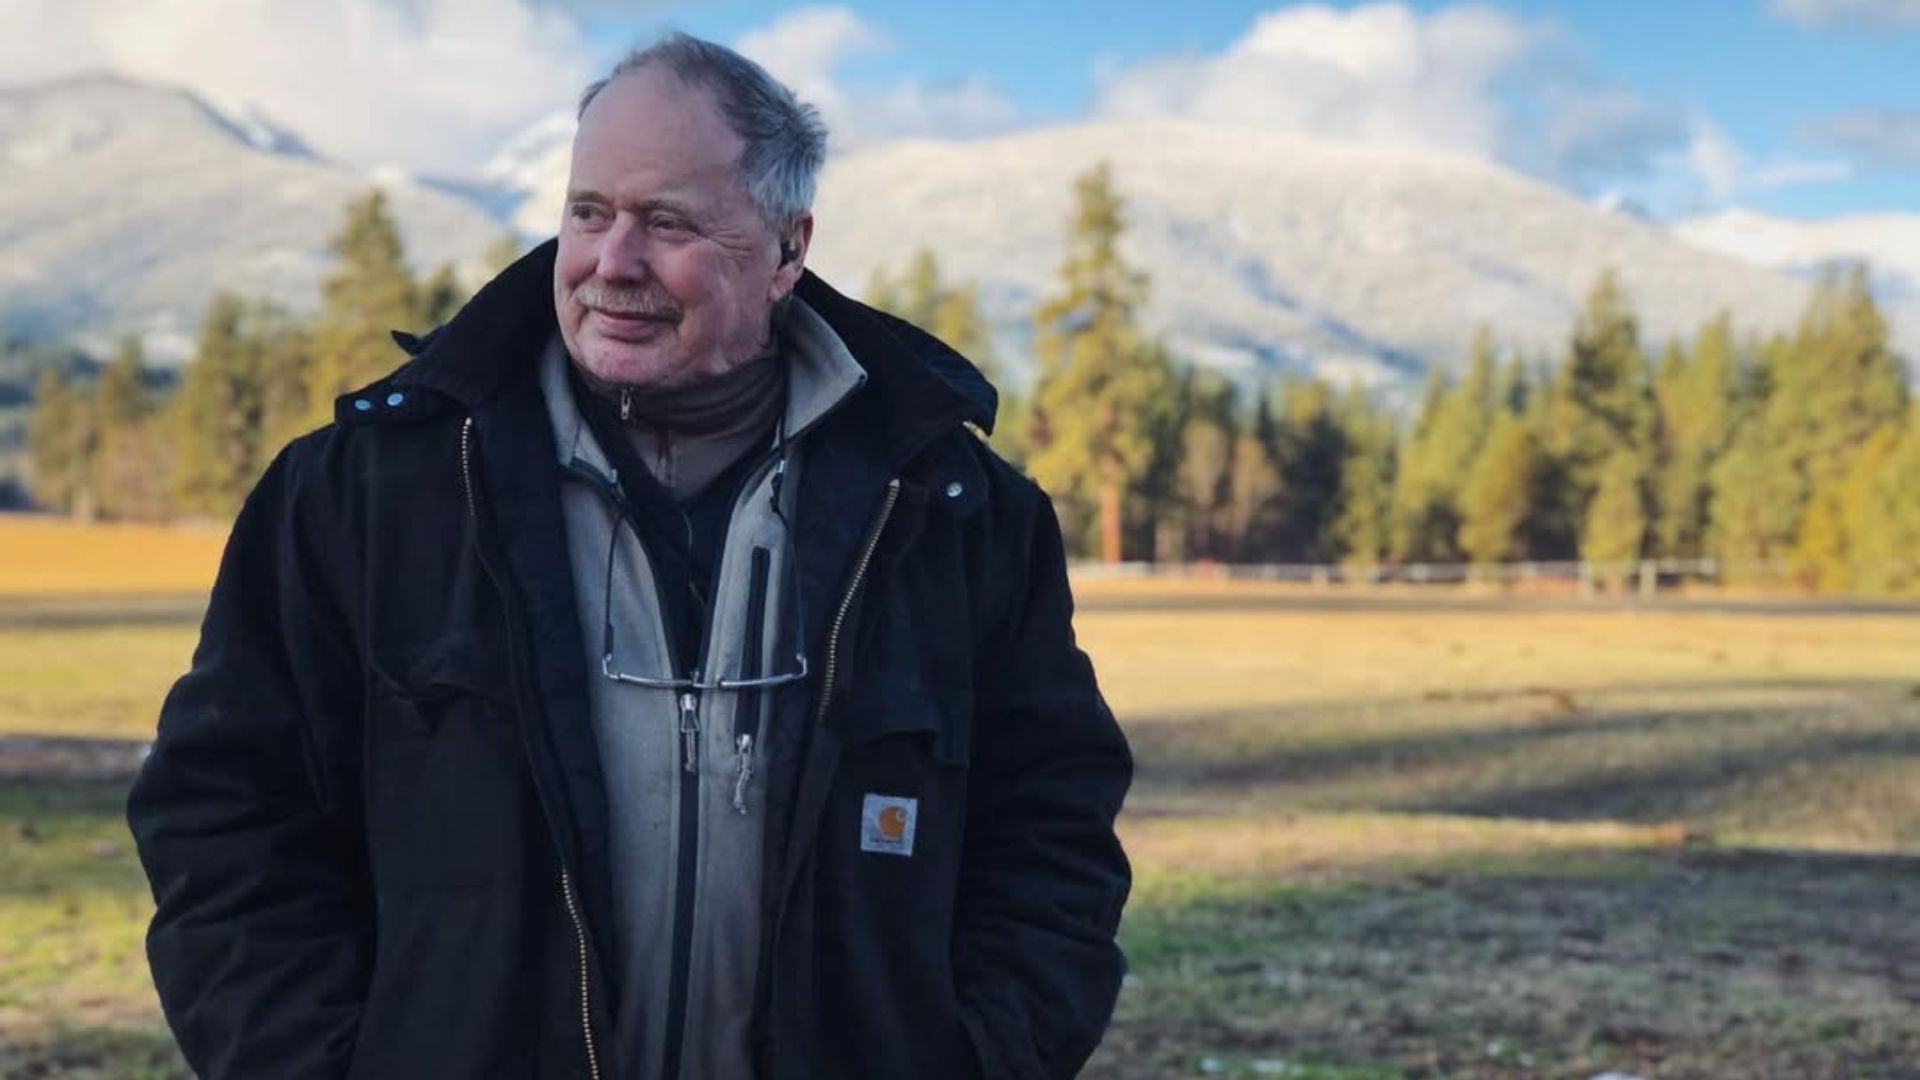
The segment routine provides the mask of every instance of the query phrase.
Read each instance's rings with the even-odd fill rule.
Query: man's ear
[[[812,214],[808,212],[800,215],[793,220],[785,236],[780,238],[780,261],[775,270],[770,287],[770,301],[777,302],[792,291],[803,272],[806,255],[809,249],[814,222]]]

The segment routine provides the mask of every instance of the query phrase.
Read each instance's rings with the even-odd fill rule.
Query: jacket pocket
[[[532,809],[527,793],[529,785],[506,664],[475,638],[452,637],[408,654],[377,657],[373,666],[365,749],[368,844],[377,889],[383,892],[478,887],[500,878]]]
[[[847,753],[881,740],[917,740],[926,745],[933,760],[944,766],[966,768],[970,759],[972,693],[969,654],[956,649],[923,603],[915,603],[897,591],[874,598],[879,609],[861,637],[841,702],[827,718]]]

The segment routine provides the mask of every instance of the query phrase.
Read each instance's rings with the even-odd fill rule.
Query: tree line
[[[1763,337],[1741,332],[1725,314],[1652,354],[1627,296],[1612,273],[1595,282],[1557,357],[1523,357],[1483,327],[1456,375],[1437,363],[1410,415],[1368,390],[1289,372],[1266,384],[1241,383],[1183,362],[1143,325],[1152,283],[1119,253],[1127,210],[1106,165],[1077,177],[1058,282],[1033,313],[1032,384],[1006,396],[994,444],[1050,490],[1073,549],[1106,560],[1391,564],[1576,559],[1613,564],[1646,558],[1719,560],[1728,568],[1783,567],[1806,588],[1879,592],[1920,591],[1920,429],[1907,378],[1861,268],[1835,270],[1818,280],[1794,330]],[[90,381],[44,372],[28,432],[33,493],[42,506],[77,515],[155,520],[230,515],[280,444],[329,418],[333,397],[388,371],[396,361],[389,329],[429,327],[449,317],[467,295],[449,267],[416,280],[383,197],[375,192],[349,206],[316,316],[301,318],[273,304],[223,293],[210,304],[177,391],[162,399],[143,377],[139,345],[130,342]],[[921,251],[897,272],[876,272],[866,299],[926,328],[993,373],[1000,367],[975,285],[944,280],[934,253]],[[514,252],[504,241],[491,258],[502,267]]]
[[[1408,419],[1365,390],[1292,374],[1252,388],[1180,362],[1140,324],[1150,281],[1118,253],[1126,215],[1109,170],[1101,165],[1078,178],[1057,288],[1034,313],[1035,383],[1028,398],[1015,401],[995,440],[1053,493],[1070,541],[1081,554],[1114,560],[1391,564],[1571,560],[1617,565],[1643,559],[1717,560],[1731,576],[1784,569],[1796,583],[1819,590],[1920,591],[1920,418],[1863,268],[1836,268],[1818,280],[1794,330],[1765,337],[1741,333],[1725,313],[1653,355],[1628,298],[1611,272],[1594,283],[1558,357],[1523,358],[1482,328],[1457,376],[1437,364]],[[906,276],[951,306],[962,292],[941,296],[933,257],[922,253]],[[883,275],[873,298],[887,306],[903,291]],[[923,300],[901,312],[920,321],[940,305]],[[947,311],[947,325],[985,325]]]
[[[450,317],[469,294],[453,267],[444,265],[421,280],[409,268],[395,220],[382,193],[374,191],[348,205],[341,229],[329,243],[335,266],[322,285],[319,311],[305,318],[276,303],[225,292],[214,296],[202,318],[193,355],[172,392],[162,395],[143,375],[145,361],[138,339],[126,339],[96,377],[88,379],[67,368],[47,366],[37,380],[27,436],[32,495],[39,506],[79,517],[146,521],[231,517],[272,456],[290,439],[331,419],[333,398],[388,372],[398,361],[390,330],[428,328]],[[487,255],[494,268],[504,267],[518,249],[505,237]]]

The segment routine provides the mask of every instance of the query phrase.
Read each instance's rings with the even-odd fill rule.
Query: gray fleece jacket
[[[753,1075],[748,1034],[761,938],[760,909],[766,763],[760,756],[765,739],[740,738],[774,713],[769,692],[751,696],[736,690],[679,691],[634,685],[602,677],[609,549],[613,545],[611,597],[617,672],[656,677],[672,675],[654,576],[644,547],[631,529],[617,529],[619,509],[597,483],[563,484],[564,515],[577,602],[588,650],[591,715],[609,800],[615,919],[614,963],[621,989],[614,1033],[620,1060],[636,1065],[636,1077],[735,1080]],[[750,653],[762,658],[759,675],[793,671],[796,658],[775,653],[787,625],[784,561],[791,549],[771,502],[776,488],[789,508],[804,476],[805,434],[865,381],[865,373],[826,322],[796,298],[784,316],[788,374],[786,477],[776,486],[777,458],[770,453],[746,479],[733,509],[710,600],[705,675],[725,679],[741,673]],[[619,481],[581,413],[567,381],[568,358],[557,336],[542,358],[541,381],[562,467]],[[742,699],[758,701],[759,719],[739,715]],[[685,982],[674,979],[676,948],[684,953]]]

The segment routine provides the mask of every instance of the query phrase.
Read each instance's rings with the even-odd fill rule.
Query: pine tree
[[[934,310],[930,328],[934,336],[968,359],[991,381],[999,381],[1000,374],[993,350],[990,328],[979,303],[977,287],[970,282],[943,290]]]
[[[1475,563],[1496,563],[1525,555],[1525,526],[1531,512],[1537,459],[1534,436],[1525,420],[1511,412],[1500,412],[1466,479],[1460,498],[1461,524],[1459,538],[1464,554]]]
[[[915,252],[902,275],[897,280],[880,267],[873,270],[864,300],[871,306],[884,310],[924,329],[974,363],[992,381],[998,375],[992,354],[991,330],[979,303],[977,287],[971,281],[952,286],[944,281],[936,258],[930,250],[922,247]]]
[[[899,283],[901,309],[897,314],[918,326],[931,330],[943,291],[937,259],[930,249],[921,247],[911,257]]]
[[[1690,356],[1674,344],[1662,360],[1655,387],[1660,423],[1660,459],[1655,500],[1658,510],[1655,552],[1667,558],[1697,558],[1704,554],[1711,515],[1711,471],[1731,440],[1740,400],[1740,368],[1733,341],[1730,317],[1723,313],[1702,328]]]
[[[1223,518],[1230,500],[1233,469],[1235,397],[1231,383],[1213,376],[1189,374],[1186,383],[1177,468],[1178,488],[1185,520],[1186,550],[1191,557],[1218,559],[1225,556]]]
[[[1036,353],[1041,371],[1034,404],[1033,452],[1027,464],[1037,479],[1060,496],[1085,500],[1097,507],[1100,557],[1110,562],[1121,560],[1128,488],[1150,463],[1154,450],[1152,405],[1172,388],[1172,371],[1164,351],[1145,339],[1136,319],[1146,297],[1146,278],[1126,265],[1117,248],[1125,217],[1108,168],[1102,164],[1076,180],[1075,210],[1069,225],[1068,254],[1061,268],[1061,291],[1036,312]]]
[[[1866,439],[1880,426],[1903,421],[1908,404],[1904,369],[1888,347],[1887,328],[1871,294],[1864,271],[1856,268],[1841,275],[1829,275],[1819,283],[1789,347],[1775,355],[1767,373],[1771,389],[1760,417],[1774,472],[1765,486],[1768,497],[1783,503],[1783,531],[1770,539],[1782,547],[1795,539],[1798,523],[1816,492],[1842,484]]]
[[[176,505],[182,513],[221,518],[233,515],[264,465],[260,455],[263,402],[259,357],[247,331],[248,304],[229,293],[215,296],[203,318],[196,355],[186,368],[178,394],[174,483]]]
[[[1396,430],[1392,417],[1376,407],[1362,388],[1353,387],[1340,398],[1336,410],[1348,450],[1340,468],[1338,510],[1332,526],[1332,541],[1324,547],[1343,562],[1370,567],[1385,559],[1394,540],[1394,507],[1396,452]],[[1449,492],[1449,513],[1453,500]]]
[[[883,267],[876,266],[872,271],[863,298],[864,302],[871,307],[903,317],[900,291],[891,277]]]
[[[441,325],[451,319],[470,296],[451,263],[442,265],[420,286],[421,319],[420,326],[428,328]]]
[[[1227,510],[1226,542],[1235,561],[1249,562],[1273,555],[1279,504],[1285,489],[1278,461],[1278,433],[1267,394],[1261,392],[1252,415],[1233,443]]]
[[[1914,493],[1920,491],[1920,413],[1915,413],[1903,425],[1885,425],[1869,439],[1840,493],[1847,544],[1847,586],[1875,594],[1920,591],[1920,500]]]
[[[1280,469],[1283,497],[1279,503],[1273,537],[1276,556],[1292,561],[1323,562],[1331,560],[1339,544],[1332,531],[1340,505],[1341,475],[1349,450],[1346,432],[1335,412],[1333,391],[1324,381],[1286,376],[1281,382],[1276,462]]]
[[[272,302],[256,301],[248,305],[249,349],[257,356],[262,415],[256,459],[266,463],[289,441],[314,427],[317,403],[310,400],[312,389],[313,348],[312,329]]]
[[[1398,560],[1433,560],[1436,535],[1451,528],[1442,516],[1451,508],[1445,497],[1448,478],[1438,466],[1430,449],[1451,396],[1451,386],[1445,368],[1435,364],[1430,370],[1404,444],[1394,491],[1394,536],[1391,553]]]
[[[1842,591],[1847,587],[1850,567],[1849,541],[1841,493],[1836,486],[1818,491],[1810,502],[1801,524],[1792,556],[1792,575],[1803,588],[1824,592]]]
[[[52,366],[43,369],[36,385],[28,431],[31,490],[36,503],[51,510],[86,519],[93,516],[95,501],[92,487],[97,449],[97,432],[87,395]]]
[[[1553,520],[1547,531],[1562,537],[1581,534],[1603,472],[1618,451],[1629,449],[1641,456],[1643,470],[1652,459],[1655,430],[1655,412],[1647,360],[1640,348],[1637,321],[1614,274],[1604,273],[1589,295],[1571,341],[1567,358],[1546,395],[1541,430],[1558,479],[1554,504],[1545,508]]]
[[[348,205],[344,226],[331,245],[338,264],[323,285],[323,311],[316,326],[307,397],[308,421],[316,425],[330,419],[335,398],[383,375],[403,360],[391,338],[391,330],[424,330],[426,321],[421,291],[407,265],[399,233],[383,193],[376,191]]]
[[[1623,447],[1610,457],[1601,470],[1597,490],[1590,504],[1582,535],[1581,558],[1598,563],[1618,563],[1638,560],[1644,552],[1649,526],[1646,487],[1646,467],[1641,453],[1633,447]]]
[[[1775,459],[1763,425],[1756,419],[1740,424],[1727,451],[1711,470],[1712,508],[1708,544],[1731,578],[1749,577],[1766,564],[1785,556],[1796,527],[1797,509],[1772,494],[1778,480]]]
[[[100,437],[92,487],[98,494],[100,515],[108,518],[158,520],[167,516],[170,495],[167,468],[170,451],[155,418],[157,408],[146,385],[143,352],[137,337],[124,339],[95,386],[93,408]]]
[[[1460,490],[1501,405],[1501,390],[1490,332],[1483,326],[1476,332],[1464,378],[1457,386],[1449,386],[1442,377],[1430,383],[1421,413],[1403,449],[1393,497],[1395,525],[1392,552],[1397,559],[1419,561],[1451,561],[1461,554],[1457,536],[1460,515],[1457,504]]]

